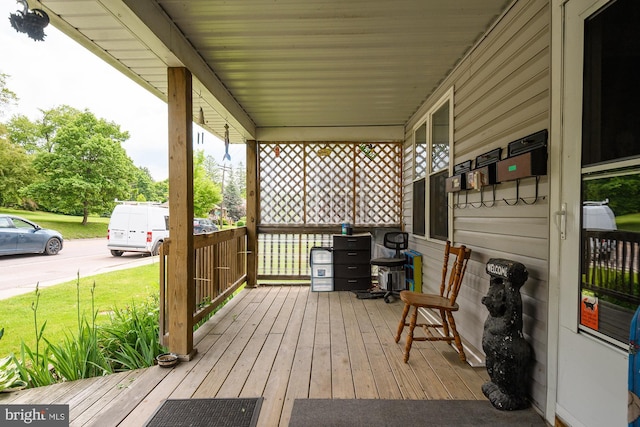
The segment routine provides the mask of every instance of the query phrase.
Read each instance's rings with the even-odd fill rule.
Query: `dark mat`
[[[146,427],[224,427],[252,427],[256,425],[259,414],[262,398],[221,398],[217,399],[169,399],[164,401],[147,423]]]
[[[346,426],[352,427],[437,426],[546,426],[544,419],[532,409],[517,411],[498,411],[488,401],[432,400],[379,400],[371,399],[341,400],[319,399],[295,399],[293,407],[289,427]]]

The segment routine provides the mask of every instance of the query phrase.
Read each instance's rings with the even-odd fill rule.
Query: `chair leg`
[[[466,363],[466,357],[463,346],[461,342],[461,339],[457,331],[454,318],[451,312],[447,312],[447,317],[448,317],[451,328],[454,338],[456,346],[459,352],[459,355],[461,362]]]
[[[414,334],[414,330],[417,322],[418,307],[416,306],[411,317],[409,325],[409,331],[406,340],[404,359],[405,364],[408,362]]]
[[[445,310],[440,310],[439,309],[441,318],[443,331],[444,336],[447,337],[449,336],[449,324],[447,318],[446,314],[448,314],[449,313],[448,311],[445,315]]]
[[[402,332],[406,324],[406,318],[408,314],[410,308],[409,304],[405,303],[402,316],[400,322],[398,326],[397,333],[395,338],[395,342],[398,343],[401,337]]]

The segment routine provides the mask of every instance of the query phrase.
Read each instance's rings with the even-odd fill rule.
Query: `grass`
[[[80,305],[81,313],[85,313],[87,318],[91,319],[91,289],[95,281],[94,302],[96,311],[98,311],[97,324],[106,323],[109,319],[109,312],[115,308],[124,308],[133,304],[137,304],[158,293],[159,279],[159,269],[157,263],[140,267],[112,272],[80,279]],[[59,343],[68,332],[77,333],[77,322],[78,314],[76,301],[77,289],[77,280],[41,289],[37,316],[40,325],[47,320],[44,336],[52,343]],[[36,341],[32,305],[35,301],[35,292],[0,300],[0,329],[4,328],[4,334],[0,342],[0,357],[19,352],[21,339],[33,349]]]
[[[627,231],[640,232],[640,213],[633,213],[635,214],[630,214],[618,216],[615,218],[618,229]]]
[[[109,218],[94,216],[89,216],[87,224],[82,226],[82,216],[73,216],[34,211],[0,208],[0,213],[9,214],[19,216],[36,223],[43,228],[49,228],[59,231],[65,239],[99,238],[106,238],[109,221]]]

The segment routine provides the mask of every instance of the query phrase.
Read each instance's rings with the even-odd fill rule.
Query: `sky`
[[[47,26],[44,30],[46,36],[44,41],[35,41],[23,33],[19,33],[10,26],[9,15],[23,8],[13,0],[0,0],[0,73],[7,74],[6,87],[17,95],[19,101],[0,116],[0,121],[5,122],[18,113],[34,121],[41,118],[40,110],[46,110],[63,105],[68,105],[79,110],[89,109],[96,117],[118,124],[123,131],[129,132],[130,138],[122,145],[136,166],[148,168],[154,180],[159,181],[168,178],[167,104],[162,101],[52,26]],[[212,155],[218,164],[223,165],[224,142],[217,137],[205,131],[204,144],[194,144],[194,149],[204,149],[206,155]],[[230,144],[231,163],[235,165],[241,162],[246,165],[244,144]],[[197,133],[204,130],[194,124],[193,137],[197,139]]]

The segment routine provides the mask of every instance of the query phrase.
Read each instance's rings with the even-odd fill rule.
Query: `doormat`
[[[146,424],[147,427],[216,427],[220,426],[247,427],[252,427],[256,425],[258,418],[262,401],[261,398],[226,398],[204,399],[168,399],[163,402]]]
[[[354,427],[382,427],[418,425],[439,426],[489,426],[493,427],[534,426],[544,427],[547,425],[542,417],[531,408],[519,411],[501,411],[494,408],[489,401],[481,400],[392,400],[370,399],[295,399],[288,427],[339,427],[343,426]]]

